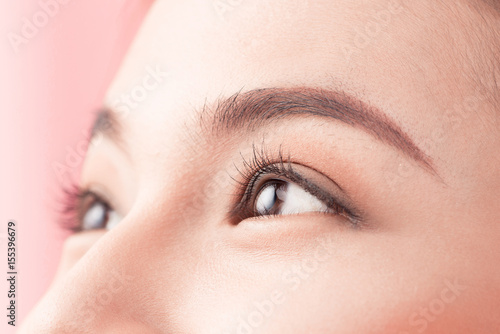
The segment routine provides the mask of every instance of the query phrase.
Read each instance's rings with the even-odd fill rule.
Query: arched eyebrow
[[[403,130],[381,110],[343,92],[305,87],[297,88],[270,88],[253,90],[242,93],[237,93],[230,97],[219,101],[214,108],[206,107],[200,113],[200,123],[207,129],[207,119],[211,121],[211,135],[219,136],[224,133],[245,129],[252,130],[264,125],[284,118],[301,116],[321,118],[326,120],[339,121],[366,132],[382,142],[397,149],[405,156],[415,161],[422,167],[433,174],[436,174],[431,158],[423,152]]]
[[[198,122],[204,136],[210,136],[217,138],[223,135],[233,135],[237,132],[240,136],[242,131],[251,131],[270,123],[292,117],[309,117],[320,118],[331,121],[338,121],[364,131],[383,143],[396,149],[406,157],[415,161],[424,169],[432,174],[437,175],[430,157],[424,153],[402,129],[381,110],[345,93],[328,90],[305,87],[299,88],[275,88],[257,89],[242,93],[237,93],[228,98],[221,99],[210,106],[206,104],[198,113]],[[121,124],[115,112],[104,107],[97,115],[92,132],[93,136],[100,133],[119,143],[121,142]]]
[[[116,141],[120,141],[122,129],[121,124],[117,117],[115,112],[110,109],[106,107],[102,107],[96,114],[93,124],[91,128],[91,137],[93,138],[99,134],[105,135],[107,137]]]

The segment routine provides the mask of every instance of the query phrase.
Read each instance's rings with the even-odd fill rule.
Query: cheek
[[[186,273],[182,294],[182,305],[176,310],[181,314],[187,314],[184,318],[193,332],[207,332],[207,328],[213,329],[215,333],[261,332],[266,333],[365,333],[388,334],[460,332],[468,318],[472,320],[473,316],[460,316],[461,312],[470,314],[474,304],[478,299],[471,298],[469,288],[461,277],[445,264],[436,262],[425,243],[413,243],[411,252],[404,248],[410,243],[401,238],[392,240],[379,236],[353,237],[345,236],[327,240],[299,256],[293,255],[283,256],[269,247],[267,251],[240,253],[222,243],[211,244],[202,250],[192,272]]]
[[[73,236],[66,243],[60,271],[61,275],[82,258],[79,264],[69,273],[70,281],[60,292],[67,305],[81,307],[83,300],[83,313],[96,328],[115,319],[126,322],[132,312],[144,323],[153,324],[167,332],[206,333],[333,333],[365,333],[388,334],[417,333],[425,327],[426,333],[460,333],[460,328],[454,328],[474,319],[471,310],[478,310],[480,297],[470,297],[470,291],[463,289],[462,278],[454,265],[462,256],[459,252],[454,258],[438,256],[444,243],[437,233],[429,235],[388,231],[366,231],[332,227],[323,220],[286,219],[251,225],[221,226],[208,219],[185,225],[186,219],[162,212],[152,216],[150,210],[145,210],[133,220],[125,221],[111,232],[93,231]],[[170,225],[165,216],[179,223]],[[70,312],[64,316],[72,317],[74,313]],[[456,287],[451,291],[450,284]]]
[[[184,262],[182,277],[177,277],[183,284],[177,286],[178,297],[182,302],[177,304],[176,312],[181,315],[192,332],[198,332],[231,333],[261,332],[278,333],[303,333],[307,332],[322,333],[321,329],[327,328],[336,333],[352,333],[362,329],[359,323],[368,323],[368,328],[391,322],[395,312],[389,307],[398,301],[408,299],[408,290],[412,290],[413,286],[402,284],[397,276],[390,277],[391,289],[385,289],[390,271],[383,269],[394,264],[376,257],[366,256],[360,248],[343,244],[341,237],[318,241],[312,238],[309,242],[317,247],[302,247],[303,253],[292,250],[285,252],[272,245],[258,249],[247,248],[244,253],[232,242],[207,242],[199,250],[194,250],[190,257],[193,261]],[[171,291],[164,296],[172,296]],[[344,239],[347,244],[352,240]]]

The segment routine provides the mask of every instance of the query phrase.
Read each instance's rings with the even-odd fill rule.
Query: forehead
[[[475,24],[466,25],[472,20],[465,5],[455,2],[453,10],[439,1],[421,1],[417,3],[401,0],[379,1],[272,1],[220,1],[200,3],[193,1],[175,3],[168,1],[156,1],[110,93],[127,91],[129,83],[136,81],[146,74],[145,67],[160,64],[171,74],[177,85],[200,86],[205,91],[217,80],[232,84],[231,93],[247,85],[260,85],[264,82],[282,81],[307,75],[317,82],[329,83],[334,79],[344,82],[359,75],[381,72],[373,68],[382,66],[384,71],[389,68],[410,70],[430,73],[432,65],[440,66],[444,61],[449,72],[438,69],[444,77],[454,74],[452,67],[461,67],[463,46],[477,38],[469,38],[467,31]],[[220,95],[221,86],[211,89]],[[194,84],[192,78],[196,76],[199,82]],[[463,14],[463,20],[456,18]]]
[[[412,126],[416,137],[424,138],[430,134],[421,121],[437,122],[438,114],[445,110],[451,110],[468,98],[482,100],[484,92],[478,92],[475,77],[483,70],[480,62],[475,61],[486,42],[480,39],[481,31],[472,23],[476,18],[464,3],[454,2],[453,8],[440,1],[324,1],[278,0],[272,2],[258,0],[248,1],[182,2],[158,1],[154,4],[106,98],[106,104],[113,109],[120,109],[125,105],[131,111],[129,119],[141,118],[145,121],[144,113],[133,113],[145,109],[157,124],[184,122],[192,111],[223,96],[230,96],[239,91],[259,88],[309,86],[345,90],[383,108],[392,118]],[[131,94],[147,81],[153,89],[145,89],[147,99]],[[151,75],[153,69],[166,75]],[[124,101],[123,96],[130,96],[132,101]]]

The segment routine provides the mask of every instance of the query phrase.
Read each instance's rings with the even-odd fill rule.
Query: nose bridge
[[[98,327],[110,322],[109,319],[120,319],[121,322],[135,323],[134,319],[127,316],[128,311],[126,307],[121,307],[129,304],[126,291],[133,291],[134,287],[134,282],[138,279],[137,275],[132,275],[122,269],[112,266],[109,261],[102,261],[102,264],[109,267],[99,269],[99,263],[93,268],[88,271],[82,270],[81,274],[86,274],[79,285],[81,291],[75,291],[75,308],[70,312],[79,319],[79,323],[88,327]]]
[[[45,314],[44,319],[52,319],[50,324],[41,318],[32,322],[39,328],[35,330],[25,330],[24,333],[116,333],[120,332],[133,333],[150,333],[161,332],[156,323],[149,320],[150,303],[154,301],[160,289],[161,294],[167,294],[173,282],[179,279],[182,257],[188,243],[175,241],[175,220],[184,219],[182,215],[162,206],[154,206],[143,208],[135,208],[126,219],[114,229],[102,236],[61,280],[49,292],[37,307],[37,314]],[[168,319],[164,320],[161,331],[168,325]],[[167,311],[172,305],[167,301],[164,306]],[[166,319],[169,312],[165,311]]]
[[[136,333],[182,332],[181,325],[175,320],[183,315],[178,314],[179,304],[184,301],[183,296],[190,291],[187,283],[197,268],[198,263],[203,256],[203,248],[207,233],[206,222],[200,223],[204,216],[207,202],[212,202],[226,182],[227,174],[216,174],[201,186],[194,187],[191,180],[184,191],[161,191],[160,187],[149,188],[148,193],[139,194],[134,205],[123,221],[96,241],[80,260],[51,289],[38,306],[34,313],[44,317],[26,323],[33,324],[38,328],[21,333],[115,333],[119,332]],[[161,306],[155,315],[150,312],[152,303]],[[51,319],[49,324],[45,319]]]

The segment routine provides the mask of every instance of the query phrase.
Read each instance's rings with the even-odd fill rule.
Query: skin
[[[395,333],[492,333],[500,327],[500,253],[497,246],[500,239],[500,137],[495,79],[500,78],[493,50],[498,41],[498,21],[492,9],[481,3],[433,1],[276,1],[252,0],[216,11],[211,3],[156,1],[104,102],[116,112],[121,124],[121,138],[117,144],[111,137],[99,136],[88,152],[82,174],[82,186],[94,188],[107,198],[124,219],[111,231],[95,230],[73,234],[65,243],[60,271],[53,285],[25,323],[20,333]],[[250,131],[239,130],[211,138],[198,123],[197,111],[239,91],[276,87],[308,87],[342,91],[378,108],[403,129],[432,161],[433,173],[395,149],[356,127],[315,117],[290,117]],[[330,214],[306,213],[280,217],[246,219],[233,224],[225,214],[233,203],[243,158],[251,160],[252,146],[264,143],[267,151],[276,153],[281,147],[291,161],[306,167],[305,175],[324,181],[324,175],[342,187],[355,208],[363,212],[364,226],[353,228],[341,217]],[[147,76],[147,66],[169,72],[153,90],[128,113],[117,111],[121,94],[129,94]],[[369,37],[366,32],[369,22],[379,22]],[[389,15],[383,23],[378,15],[384,10]],[[364,43],[355,35],[361,31],[367,36]]]

